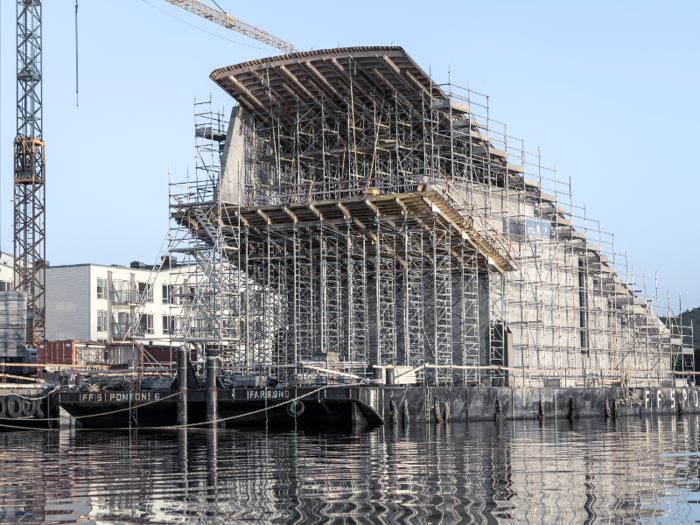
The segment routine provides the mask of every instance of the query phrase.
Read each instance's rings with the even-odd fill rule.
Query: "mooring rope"
[[[14,388],[6,397],[13,396],[20,397],[18,398],[29,400],[37,400],[45,398],[49,396],[54,393],[54,392],[60,388],[60,385],[59,385],[55,387],[55,388],[44,395],[33,397],[26,397],[14,392]],[[7,419],[5,418],[0,418],[1,419]]]
[[[89,414],[81,416],[70,416],[76,419],[82,419],[101,416],[108,415],[121,412],[128,411],[150,405],[173,397],[179,394],[181,392],[175,392],[174,394],[155,400],[130,407],[123,408],[108,412],[93,414]],[[32,418],[31,421],[59,421],[65,418]],[[0,420],[10,420],[15,418],[2,417]],[[34,398],[25,398],[28,399],[36,399]]]
[[[276,407],[280,407],[291,403],[336,385],[328,384],[302,395],[286,401],[282,402],[247,413],[218,419],[213,421],[209,421],[179,425],[164,426],[156,427],[137,427],[141,430],[147,430],[178,429],[194,427],[205,425],[214,425],[223,422],[237,419],[264,412]]]

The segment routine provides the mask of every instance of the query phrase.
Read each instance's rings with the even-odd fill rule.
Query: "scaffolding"
[[[183,316],[174,323],[172,342],[194,346],[203,357],[207,348],[227,349],[236,361],[243,363],[247,361],[245,339],[242,329],[241,315],[246,297],[246,283],[239,271],[242,245],[240,235],[231,235],[223,227],[221,221],[214,221],[211,217],[222,217],[223,204],[219,196],[220,166],[221,152],[226,135],[226,123],[222,113],[215,111],[210,100],[205,102],[195,102],[194,120],[196,147],[194,175],[179,183],[170,183],[170,209],[184,217],[180,222],[174,222],[170,230],[168,252],[170,257],[182,256],[182,261],[171,274],[171,280],[178,283],[172,291],[175,302],[183,306]],[[190,235],[192,230],[202,232],[204,236]],[[235,218],[227,217],[230,224],[235,224]]]
[[[233,366],[269,370],[283,381],[304,381],[304,369],[319,367],[360,377],[371,375],[373,367],[404,367],[415,371],[418,383],[439,385],[556,386],[667,385],[693,371],[692,334],[670,308],[659,307],[658,292],[648,293],[646,278],[630,271],[627,254],[618,253],[614,238],[574,202],[570,182],[542,165],[540,153],[527,150],[523,141],[509,134],[506,125],[491,118],[487,96],[450,82],[438,85],[397,46],[312,51],[236,65],[213,72],[211,77],[239,103],[228,122],[208,104],[196,104],[197,170],[183,183],[171,183],[172,253],[183,253],[186,309],[179,340],[200,350],[217,346]]]

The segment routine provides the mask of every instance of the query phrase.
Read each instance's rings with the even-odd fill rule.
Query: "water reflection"
[[[111,433],[84,431],[18,432],[0,434],[0,523],[24,521],[139,523],[207,522],[338,523],[607,523],[696,521],[700,516],[698,482],[700,420],[697,415],[683,418],[629,419],[614,423],[597,420],[494,423],[388,426],[365,433],[329,434],[227,430],[182,430],[170,433]]]

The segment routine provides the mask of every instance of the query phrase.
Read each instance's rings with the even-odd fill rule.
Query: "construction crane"
[[[17,131],[14,146],[14,289],[27,293],[27,327],[25,345],[30,349],[45,339],[45,242],[46,238],[45,219],[45,145],[42,136],[43,124],[42,101],[42,0],[17,0]]]
[[[286,53],[291,53],[299,51],[294,46],[254,26],[241,21],[196,0],[165,0],[169,3],[172,4],[227,28],[276,48]]]
[[[14,144],[14,289],[27,293],[27,327],[25,345],[29,348],[34,348],[45,339],[46,328],[45,323],[46,288],[45,284],[46,256],[45,145],[43,140],[42,83],[42,0],[17,0],[17,132]],[[218,24],[288,53],[297,52],[294,46],[256,27],[241,21],[196,0],[165,0],[172,4]],[[77,35],[77,6],[76,2],[76,39]]]

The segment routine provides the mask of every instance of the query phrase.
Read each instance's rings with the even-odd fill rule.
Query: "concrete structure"
[[[137,311],[140,322],[136,326],[135,340],[142,343],[169,344],[176,329],[180,326],[185,302],[183,280],[179,275],[177,266],[157,273],[142,263],[132,263],[130,267],[115,265],[109,266],[93,264],[55,266],[47,268],[47,341],[68,340],[118,342],[125,338]]]
[[[197,169],[193,178],[171,184],[172,251],[185,256],[199,298],[187,312],[182,342],[201,351],[217,346],[229,362],[239,366],[276,365],[280,381],[303,378],[294,367],[323,362],[323,368],[371,376],[373,366],[410,366],[421,384],[536,387],[669,386],[693,372],[692,333],[669,304],[661,305],[645,274],[631,272],[628,257],[583,206],[574,205],[570,181],[542,164],[540,156],[491,118],[486,96],[453,84],[438,85],[400,47],[359,47],[302,52],[233,65],[213,72],[211,78],[239,103],[227,128],[221,115],[196,105]]]

